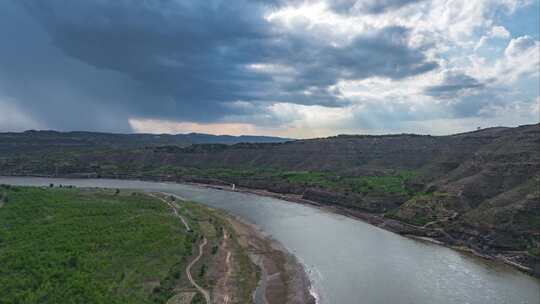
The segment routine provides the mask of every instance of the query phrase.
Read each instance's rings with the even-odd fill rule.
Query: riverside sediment
[[[304,268],[293,255],[288,252],[279,242],[266,235],[256,226],[232,215],[227,215],[227,219],[235,231],[239,243],[245,250],[249,251],[251,260],[260,267],[261,271],[259,286],[261,289],[260,299],[254,298],[256,304],[279,304],[283,303],[298,304],[315,304],[316,300],[310,293],[311,285]]]
[[[247,252],[251,262],[259,267],[260,271],[260,281],[258,285],[261,290],[253,290],[253,298],[255,304],[316,304],[316,300],[311,293],[311,284],[308,276],[302,264],[277,241],[262,232],[255,224],[249,223],[241,218],[222,211],[218,211],[219,216],[228,222],[230,231],[233,233],[235,240],[243,251]],[[222,294],[216,303],[229,303],[230,295]],[[166,196],[175,196],[177,199],[186,200],[172,193],[160,192]],[[223,241],[226,242],[229,238],[226,230],[223,230]],[[227,254],[226,263],[228,264],[231,257],[230,250]],[[228,265],[224,276],[230,275],[230,266]],[[208,301],[210,301],[210,296],[202,291]],[[202,247],[200,247],[199,259],[202,254]],[[183,218],[175,211],[175,213],[181,220]],[[167,200],[157,197],[167,203]],[[202,245],[206,244],[206,238]],[[227,290],[226,286],[222,289]],[[255,297],[258,292],[259,296]]]

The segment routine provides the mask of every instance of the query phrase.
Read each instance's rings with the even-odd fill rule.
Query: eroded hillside
[[[533,265],[539,254],[540,234],[540,208],[539,204],[540,172],[540,124],[509,128],[493,128],[447,136],[394,135],[376,136],[344,135],[333,137],[276,143],[198,144],[189,146],[167,143],[133,147],[106,145],[83,149],[50,145],[44,153],[23,152],[0,159],[0,174],[93,177],[131,178],[228,185],[267,190],[279,193],[290,194],[322,204],[342,207],[353,211],[373,213],[430,230],[429,236],[487,253],[518,252],[527,265]],[[3,144],[0,149],[10,149]]]

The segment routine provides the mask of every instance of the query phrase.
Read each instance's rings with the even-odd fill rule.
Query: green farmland
[[[170,279],[173,274],[181,274],[196,242],[196,233],[188,233],[166,204],[142,194],[110,190],[84,190],[61,188],[38,188],[1,186],[0,191],[3,203],[0,208],[0,303],[161,303],[166,301],[167,295],[160,295],[161,290],[157,286]]]

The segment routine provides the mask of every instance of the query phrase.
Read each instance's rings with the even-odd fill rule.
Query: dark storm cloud
[[[310,105],[343,106],[349,102],[334,85],[341,79],[361,79],[376,76],[398,79],[432,70],[437,65],[426,60],[422,50],[408,47],[408,29],[400,27],[389,27],[359,36],[346,45],[335,47],[306,33],[289,31],[262,18],[269,8],[283,5],[282,1],[215,0],[209,1],[158,0],[152,1],[56,1],[0,1],[0,38],[11,43],[0,45],[0,95],[7,95],[26,111],[54,128],[65,129],[77,128],[126,130],[128,117],[142,117],[204,122],[215,121],[238,110],[227,105],[238,100],[256,103],[267,102],[286,102]],[[260,63],[287,67],[291,74],[280,78],[274,74],[258,72],[248,66]]]
[[[438,85],[426,87],[423,94],[437,98],[445,108],[445,113],[453,118],[459,118],[485,116],[490,116],[493,108],[502,107],[515,98],[509,95],[510,92],[506,89],[494,87],[490,85],[494,79],[489,79],[481,82],[474,78],[465,74],[458,72],[445,72],[442,82]]]
[[[439,98],[454,98],[459,96],[463,93],[468,91],[481,89],[485,87],[485,84],[480,82],[474,78],[464,74],[446,73],[443,80],[441,84],[427,87],[424,91],[425,94],[431,96]]]
[[[340,79],[363,79],[374,76],[385,77],[396,80],[430,71],[437,67],[436,63],[427,61],[421,50],[408,48],[409,31],[402,27],[388,27],[357,37],[347,45],[338,47],[321,44],[315,36],[305,35],[291,37],[287,40],[267,47],[274,51],[265,59],[269,62],[279,64],[283,66],[293,66],[295,70],[293,77],[284,80],[274,79],[273,85],[277,86],[265,98],[272,100],[274,96],[279,96],[279,100],[301,104],[315,104],[329,106],[341,106],[348,103],[337,88],[329,89]],[[313,94],[305,95],[301,93],[307,90]]]
[[[0,99],[11,103],[21,111],[31,116],[44,126],[57,129],[76,128],[94,130],[98,129],[107,130],[130,131],[124,111],[116,102],[120,100],[127,100],[141,92],[134,91],[130,79],[117,73],[97,70],[87,65],[67,57],[59,50],[51,46],[47,34],[38,27],[15,2],[0,1],[0,36],[3,40],[0,44]],[[0,115],[10,115],[4,109],[0,109]]]
[[[384,28],[369,35],[361,36],[355,39],[348,45],[342,48],[333,48],[325,49],[326,53],[324,65],[333,68],[339,73],[342,78],[349,79],[361,79],[373,76],[378,76],[387,77],[393,79],[400,79],[409,76],[423,73],[432,70],[438,66],[433,62],[428,62],[423,54],[420,50],[411,48],[407,45],[409,32],[406,28],[396,26]]]

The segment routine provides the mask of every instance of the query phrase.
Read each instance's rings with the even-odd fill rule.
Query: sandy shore
[[[310,293],[311,285],[309,278],[302,264],[277,241],[266,234],[257,226],[246,221],[225,211],[209,208],[218,211],[219,216],[229,224],[229,228],[234,234],[235,240],[245,253],[247,253],[250,259],[260,269],[260,279],[258,286],[253,295],[253,302],[256,304],[316,304],[316,301]],[[160,192],[164,197],[175,196],[177,199],[186,201],[186,199],[172,193]],[[224,229],[223,240],[225,245],[228,237]],[[216,303],[228,303],[227,299]],[[162,198],[158,198],[168,204],[170,204]],[[226,262],[230,257],[230,250]],[[189,230],[189,226],[185,227]]]
[[[227,215],[226,218],[235,232],[240,246],[248,252],[251,259],[260,269],[261,273],[258,287],[254,295],[254,302],[257,304],[315,304],[316,302],[310,293],[310,281],[302,265],[278,242],[262,232],[258,227],[232,215]]]

